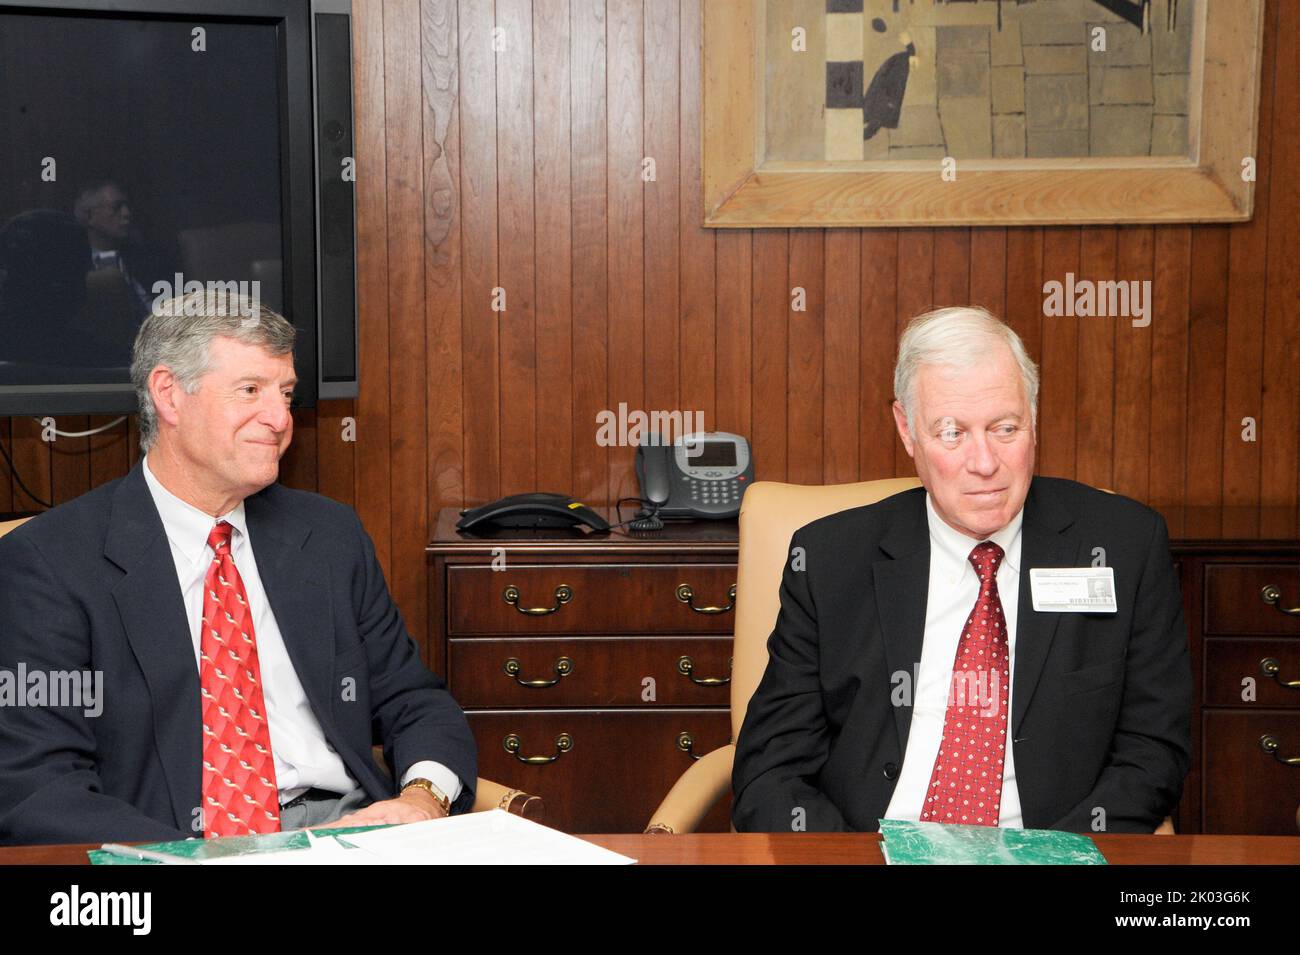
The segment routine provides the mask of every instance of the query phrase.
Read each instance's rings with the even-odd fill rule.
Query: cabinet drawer
[[[1280,607],[1292,608],[1300,605],[1300,567],[1293,563],[1271,564],[1208,564],[1205,569],[1205,632],[1209,634],[1287,634],[1300,636],[1300,616],[1282,613]],[[1280,591],[1280,597],[1275,606],[1264,601],[1262,591],[1268,585]]]
[[[452,692],[461,707],[643,706],[666,705],[673,706],[730,705],[731,637],[704,638],[672,636],[668,637],[618,638],[579,637],[515,639],[454,639],[449,642],[448,680]]]
[[[690,734],[696,754],[703,755],[729,742],[730,716],[726,708],[628,711],[479,711],[466,714],[478,746],[479,775],[542,797],[545,804],[545,824],[570,833],[641,832],[669,789],[692,763],[692,757],[678,745],[679,734]],[[730,794],[710,811],[699,831],[729,831]],[[551,761],[529,764],[519,761],[528,756]],[[517,755],[506,748],[506,741],[519,746]]]
[[[447,571],[447,620],[449,636],[501,634],[560,634],[731,633],[734,626],[734,601],[729,594],[736,582],[735,564],[644,564],[640,565],[526,565],[499,572],[486,565],[451,565]]]
[[[1277,756],[1300,757],[1300,712],[1284,710],[1250,711],[1206,710],[1203,715],[1204,832],[1208,834],[1270,834],[1295,836],[1297,832],[1297,811],[1300,807],[1300,765],[1288,765],[1264,750],[1260,739],[1266,736],[1278,742]]]
[[[1300,640],[1273,639],[1269,640],[1209,638],[1205,642],[1205,666],[1204,699],[1206,705],[1254,707],[1300,707]],[[1242,681],[1249,676],[1255,680],[1255,700],[1249,701],[1241,699],[1245,688]],[[1285,683],[1297,683],[1289,688]]]

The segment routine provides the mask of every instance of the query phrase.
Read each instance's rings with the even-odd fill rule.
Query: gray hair
[[[915,382],[917,373],[922,365],[944,366],[967,371],[988,359],[999,343],[1009,348],[1015,361],[1034,424],[1036,420],[1039,385],[1038,369],[1028,355],[1020,338],[1013,329],[983,308],[976,306],[959,306],[936,309],[917,316],[910,321],[901,338],[894,377],[895,396],[905,410],[909,431],[914,430]]]
[[[186,394],[197,394],[203,377],[211,370],[210,345],[215,337],[227,337],[249,345],[260,346],[273,356],[289,353],[293,348],[297,329],[283,317],[254,299],[226,291],[218,282],[155,304],[138,331],[133,348],[131,379],[138,401],[140,444],[142,454],[151,448],[158,434],[157,410],[149,390],[149,375],[160,365],[169,368]]]

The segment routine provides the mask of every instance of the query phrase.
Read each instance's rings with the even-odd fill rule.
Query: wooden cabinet
[[[729,680],[736,572],[736,522],[667,525],[663,532],[589,535],[582,531],[515,531],[463,537],[454,530],[456,511],[443,510],[431,548],[431,630],[427,656],[466,711],[478,745],[480,774],[545,797],[547,823],[571,832],[640,832],[669,788],[695,759],[730,740]],[[723,800],[705,820],[703,831],[728,831],[731,800]]]
[[[641,831],[651,813],[692,759],[729,741],[729,680],[737,540],[735,521],[669,524],[663,532],[498,531],[466,537],[455,532],[456,511],[443,509],[429,548],[431,607],[427,658],[466,710],[478,744],[481,775],[543,795],[550,824],[576,833]],[[1300,606],[1300,527],[1295,509],[1174,508],[1165,510],[1183,595],[1194,681],[1192,708],[1193,762],[1174,821],[1181,833],[1296,834],[1300,789],[1300,615],[1283,612]],[[707,816],[703,831],[728,830],[729,799]]]

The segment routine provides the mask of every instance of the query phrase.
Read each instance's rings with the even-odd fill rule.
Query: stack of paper
[[[1079,834],[1059,831],[956,825],[895,820],[880,820],[880,830],[885,838],[881,848],[888,865],[979,864],[1008,865],[1048,864],[1081,865],[1106,865],[1106,861],[1089,838]]]

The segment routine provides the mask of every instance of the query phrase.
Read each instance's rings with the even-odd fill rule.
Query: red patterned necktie
[[[214,526],[207,540],[215,555],[205,577],[200,656],[203,738],[203,770],[202,789],[206,838],[280,831],[279,799],[254,629],[246,592],[230,552],[232,526],[224,520]]]
[[[1009,652],[1006,623],[996,581],[997,569],[1004,556],[1003,548],[987,540],[977,545],[968,556],[980,581],[979,595],[961,633],[955,660],[941,743],[920,820],[953,824],[998,826],[1005,752],[1009,690]]]

